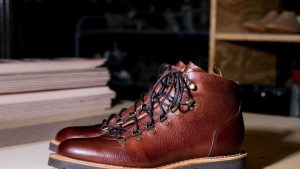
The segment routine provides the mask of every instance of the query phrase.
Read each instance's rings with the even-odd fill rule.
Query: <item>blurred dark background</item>
[[[197,0],[178,0],[174,1],[166,0],[156,0],[152,1],[140,0],[127,1],[123,0],[119,1],[109,0],[104,1],[100,0],[79,0],[70,2],[60,0],[24,0],[22,1],[10,1],[10,14],[9,18],[10,34],[11,34],[9,55],[3,55],[9,58],[19,59],[26,58],[45,58],[68,57],[100,57],[109,58],[106,66],[110,68],[113,78],[109,85],[114,89],[122,92],[118,92],[119,99],[134,99],[138,98],[141,92],[147,90],[156,79],[159,66],[163,63],[175,64],[179,59],[185,62],[192,61],[207,70],[208,46],[209,8],[209,1],[205,0],[201,1]],[[122,89],[128,88],[128,93]]]
[[[106,65],[111,70],[112,78],[109,84],[111,88],[117,91],[118,99],[138,99],[141,92],[146,92],[156,80],[159,66],[163,63],[175,64],[179,60],[185,62],[192,61],[206,70],[208,66],[209,20],[210,0],[117,0],[77,0],[73,1],[59,0],[1,0],[1,54],[2,58],[10,58],[14,59],[33,58],[80,57],[92,58],[96,57],[109,59]],[[278,64],[279,80],[277,86],[262,86],[257,84],[241,86],[241,94],[244,111],[282,115],[288,115],[291,90],[286,85],[291,79],[291,71],[293,67],[299,67],[297,55],[287,61],[284,56],[280,56]],[[295,5],[286,5],[287,9],[293,9]]]

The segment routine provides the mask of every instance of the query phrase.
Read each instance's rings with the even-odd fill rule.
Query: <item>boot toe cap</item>
[[[56,141],[61,142],[62,142],[68,139],[75,138],[95,137],[102,135],[102,133],[100,129],[101,127],[101,125],[96,125],[94,126],[84,126],[68,127],[63,129],[58,132],[55,138]]]
[[[63,141],[58,147],[57,154],[67,157],[79,160],[87,161],[91,162],[104,163],[107,161],[105,160],[111,159],[113,153],[109,153],[109,152],[105,150],[105,143],[100,140],[97,138],[73,138],[75,139],[71,139]]]

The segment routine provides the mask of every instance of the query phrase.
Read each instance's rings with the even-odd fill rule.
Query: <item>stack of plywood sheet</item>
[[[110,77],[108,70],[101,66],[105,61],[101,59],[70,59],[66,60],[38,60],[16,61],[7,61],[0,63],[0,123],[9,121],[40,118],[78,113],[93,112],[100,111],[111,106],[111,100],[115,97],[115,93],[109,89],[106,85]]]

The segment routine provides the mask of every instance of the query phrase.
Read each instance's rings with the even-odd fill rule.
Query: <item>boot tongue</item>
[[[185,71],[184,70],[186,66],[182,61],[178,61],[175,65],[172,66],[173,69],[181,71]]]
[[[195,72],[193,71],[197,72],[201,72],[205,73],[205,71],[190,61],[186,66],[184,72]]]

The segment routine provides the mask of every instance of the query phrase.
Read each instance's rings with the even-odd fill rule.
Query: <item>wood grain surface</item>
[[[222,42],[218,42],[216,49],[216,63],[222,68],[223,74],[226,78],[237,81],[242,84],[250,84],[275,85],[276,83],[276,57],[270,53],[269,53],[246,46],[238,45],[230,43]]]
[[[280,0],[217,0],[217,9],[213,9],[213,10],[217,10],[217,25],[216,32],[244,32],[248,31],[246,29],[242,27],[242,23],[243,23],[248,20],[259,19],[265,15],[268,12],[273,9],[278,10],[280,9]]]

